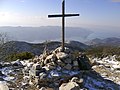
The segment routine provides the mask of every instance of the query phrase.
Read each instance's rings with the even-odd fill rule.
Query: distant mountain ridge
[[[50,51],[55,49],[60,46],[61,46],[61,42],[56,41],[52,41],[48,42],[40,43],[37,44],[24,42],[16,41],[12,41],[5,43],[0,49],[0,60],[4,60],[4,57],[8,56],[15,53],[28,52],[30,52],[34,54],[35,55],[41,55],[39,54],[43,53],[45,46],[46,46],[49,51],[50,49]],[[68,42],[64,45],[67,46],[69,48],[73,49],[71,50],[83,51],[88,48],[90,47],[80,42],[76,41],[71,41],[69,42]]]
[[[102,39],[97,38],[89,41],[85,43],[87,43],[89,45],[94,45],[98,46],[103,45],[107,46],[108,45],[116,46],[120,46],[120,38],[112,37],[108,38]]]
[[[33,27],[20,27],[22,26],[15,27],[7,26],[5,27],[0,27],[0,32],[4,32],[8,34],[8,35],[11,40],[20,41],[34,42],[37,43],[42,42],[46,40],[60,40],[61,38],[61,27],[59,26],[49,26]],[[92,32],[91,30],[79,27],[66,27],[66,31],[65,29],[66,34],[64,35],[66,35],[66,39],[68,40],[72,40],[70,39],[75,40],[77,38],[80,40],[87,38]]]

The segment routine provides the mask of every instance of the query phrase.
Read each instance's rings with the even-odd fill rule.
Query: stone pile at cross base
[[[75,51],[70,50],[70,49],[65,47],[65,51],[63,53],[61,46],[53,51],[48,52],[50,51],[45,50],[44,53],[39,56],[37,56],[30,62],[33,62],[29,68],[27,68],[24,72],[24,74],[26,74],[28,73],[30,77],[30,82],[34,84],[35,85],[40,88],[41,87],[50,87],[54,88],[56,87],[60,89],[61,90],[67,90],[65,89],[70,87],[68,86],[71,86],[71,89],[69,90],[72,90],[72,87],[74,90],[78,90],[80,89],[80,85],[83,81],[83,79],[81,77],[82,73],[79,71],[84,70],[90,70],[91,68],[91,66],[88,58],[84,55],[77,55],[76,56]],[[70,82],[69,83],[65,85],[61,85],[64,83],[68,82]],[[27,81],[26,79],[25,81]],[[63,87],[64,86],[66,87]],[[78,89],[75,89],[76,88]]]

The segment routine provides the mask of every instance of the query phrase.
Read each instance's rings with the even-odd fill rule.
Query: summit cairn
[[[58,47],[58,48],[54,50],[49,52],[44,51],[40,56],[34,58],[32,62],[34,62],[34,63],[31,67],[29,73],[29,75],[31,79],[34,83],[36,85],[40,87],[44,86],[51,87],[55,87],[59,88],[59,87],[63,82],[67,82],[74,76],[78,76],[80,79],[81,74],[80,70],[84,69],[88,70],[92,68],[91,67],[89,60],[87,62],[87,60],[83,54],[82,58],[79,54],[79,56],[74,55],[74,51],[73,51],[70,49],[66,47],[65,46],[65,50],[66,51],[62,52],[62,48],[60,47]],[[82,67],[80,66],[81,64],[86,65]],[[84,61],[81,61],[82,60]]]

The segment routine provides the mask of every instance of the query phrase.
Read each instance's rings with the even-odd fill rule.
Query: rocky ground
[[[50,51],[45,50],[44,53],[39,56],[37,56],[33,59],[27,60],[22,60],[24,61],[19,60],[9,63],[5,63],[5,62],[0,64],[0,90],[1,90],[1,87],[5,88],[7,88],[3,90],[8,90],[8,88],[11,90],[120,90],[120,62],[116,60],[116,56],[108,56],[104,58],[89,58],[89,59],[83,54],[76,55],[73,51],[68,48],[65,49],[65,52],[63,52],[62,53],[61,48],[58,48],[53,51],[48,52]]]
[[[114,56],[108,56],[104,58],[100,59],[101,58],[97,58],[91,59],[91,61],[93,64],[92,69],[98,73],[105,79],[113,81],[115,83],[120,85],[120,62],[116,60],[116,55],[112,55]]]

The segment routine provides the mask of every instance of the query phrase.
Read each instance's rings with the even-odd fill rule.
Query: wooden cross
[[[65,0],[63,0],[62,3],[62,14],[54,15],[48,15],[48,18],[58,17],[62,17],[62,50],[64,53],[65,47],[64,49],[65,43],[65,30],[64,32],[65,28],[65,17],[78,16],[80,15],[78,14],[65,14]]]

